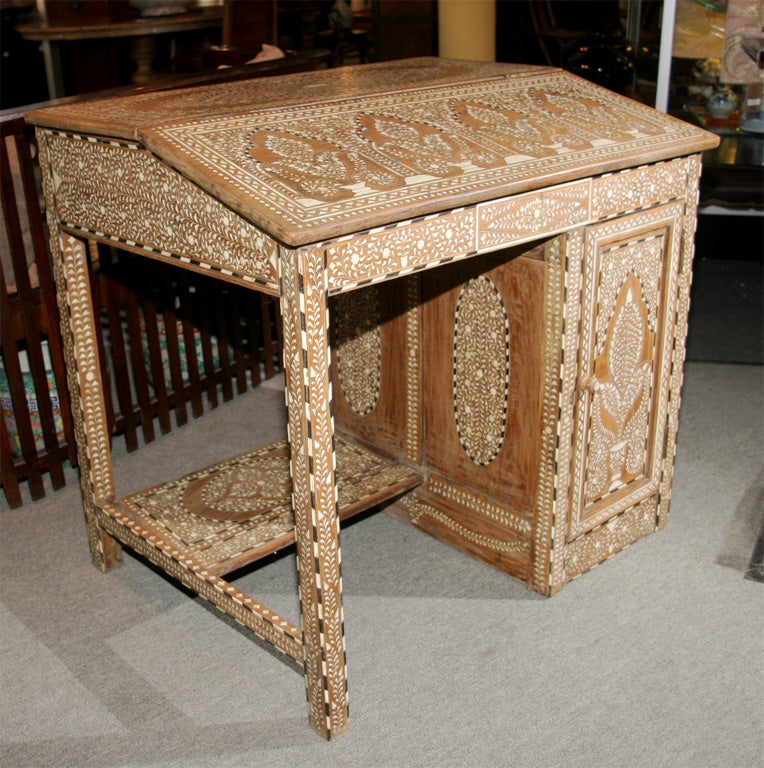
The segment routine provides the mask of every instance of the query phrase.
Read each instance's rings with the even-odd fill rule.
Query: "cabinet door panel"
[[[536,497],[540,432],[539,406],[542,364],[545,264],[540,246],[526,247],[499,252],[442,268],[426,282],[424,307],[425,463],[433,471],[533,516]]]
[[[569,532],[570,540],[659,491],[671,367],[671,357],[675,318],[670,308],[674,306],[681,244],[680,228],[683,205],[676,203],[589,227],[586,232],[582,297],[579,378],[574,437],[571,513]]]

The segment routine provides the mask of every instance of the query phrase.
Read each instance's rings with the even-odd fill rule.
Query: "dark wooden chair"
[[[63,463],[75,459],[72,422],[67,395],[63,352],[58,331],[58,318],[47,239],[38,189],[33,133],[20,114],[0,120],[0,194],[2,201],[2,258],[0,262],[0,347],[3,355],[0,373],[0,457],[0,478],[10,507],[21,506],[20,479],[27,479],[33,500],[45,495],[43,473],[48,472],[54,490],[65,485]]]

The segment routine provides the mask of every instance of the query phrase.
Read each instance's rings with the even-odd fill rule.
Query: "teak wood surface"
[[[118,563],[120,542],[135,549],[304,666],[311,725],[327,739],[348,727],[338,508],[355,510],[406,494],[393,513],[547,593],[666,521],[676,433],[701,151],[715,145],[716,137],[570,75],[551,68],[416,59],[65,105],[29,113],[38,130],[47,208],[57,259],[56,274],[77,426],[84,504],[94,562],[105,570]],[[113,242],[133,252],[278,296],[282,311],[292,508],[285,509],[286,456],[274,446],[129,498],[117,498],[112,474],[87,277],[87,252],[82,238]],[[296,627],[226,581],[220,575],[287,542],[293,528],[300,574],[301,625]],[[187,541],[206,536],[220,555],[207,562]]]

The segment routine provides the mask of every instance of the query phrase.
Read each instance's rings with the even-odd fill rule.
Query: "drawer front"
[[[548,237],[587,222],[590,218],[591,180],[586,180],[569,184],[554,186],[539,192],[526,193],[487,203],[478,206],[478,250],[486,251]]]
[[[600,219],[654,205],[658,202],[669,202],[686,196],[689,180],[694,169],[689,158],[680,158],[667,162],[631,169],[597,178],[592,181],[591,204],[591,214],[594,219]]]

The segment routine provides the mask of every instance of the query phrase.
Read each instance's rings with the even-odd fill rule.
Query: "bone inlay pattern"
[[[57,217],[69,226],[155,252],[166,257],[193,259],[202,266],[217,267],[267,286],[276,286],[276,243],[264,233],[145,151],[130,145],[88,140],[51,132],[48,143],[54,175],[54,189]]]
[[[586,221],[589,217],[589,180],[569,185],[562,185],[541,194],[523,194],[504,200],[482,204],[478,208],[478,245],[481,251],[503,246],[507,243],[535,239],[546,233],[561,231]]]
[[[334,303],[334,313],[333,338],[336,351],[338,374],[343,393],[353,411],[362,416],[367,415],[373,411],[379,399],[380,389],[382,344],[380,322],[380,307],[378,293],[372,290],[345,294],[337,297]]]
[[[214,572],[227,573],[258,554],[279,549],[294,542],[294,517],[292,513],[288,447],[285,441],[279,441],[173,481],[120,499],[124,514],[153,525],[168,543]],[[383,459],[373,452],[338,436],[337,445],[339,510],[360,502],[368,494],[370,487],[393,486],[412,477],[412,470]]]
[[[667,411],[666,434],[663,454],[661,485],[659,494],[660,502],[658,510],[658,528],[663,527],[668,520],[676,443],[683,377],[689,307],[689,298],[692,275],[692,262],[694,243],[694,231],[697,213],[701,163],[699,157],[692,157],[687,160],[687,173],[688,187],[686,191],[685,223],[682,234],[676,300],[676,323],[672,348],[671,378]]]
[[[632,507],[576,539],[565,548],[564,580],[573,579],[632,543],[655,530],[657,499],[652,497]]]
[[[464,450],[475,464],[486,465],[495,459],[502,447],[506,432],[510,374],[510,329],[509,318],[498,288],[489,277],[484,275],[469,281],[463,285],[457,298],[454,323],[453,368],[454,414],[458,436]]]
[[[338,72],[301,72],[275,78],[256,77],[252,79],[152,92],[72,104],[63,104],[56,107],[57,119],[72,130],[82,131],[87,124],[92,133],[107,133],[134,140],[136,126],[153,125],[159,120],[186,120],[213,115],[250,112],[255,104],[260,108],[284,107],[302,103],[307,99],[336,101],[340,90],[344,98],[365,96],[375,91],[386,92],[425,87],[431,88],[433,83],[454,84],[470,79],[504,79],[509,71],[515,76],[539,73],[543,68],[531,65],[454,61],[431,57],[412,60],[397,60],[352,67],[345,66]]]
[[[564,367],[566,344],[573,345],[564,335],[566,321],[576,326],[577,304],[572,308],[575,315],[571,318],[565,300],[566,287],[575,294],[576,284],[566,285],[566,262],[571,254],[580,253],[583,247],[580,229],[563,239],[557,237],[545,246],[544,255],[547,267],[544,298],[545,329],[544,335],[543,390],[541,406],[542,429],[535,525],[533,531],[533,559],[530,577],[530,585],[540,593],[549,594],[556,572],[562,573],[561,556],[559,566],[555,562],[555,554],[562,551],[562,542],[556,539],[565,535],[565,525],[559,525],[555,531],[556,519],[564,519],[565,509],[560,510],[559,503],[564,503],[564,494],[559,494],[559,487],[566,487],[568,476],[566,457],[560,453],[570,441],[572,419],[565,419],[566,410],[561,407],[565,387],[564,378],[572,379],[575,372],[573,366]]]
[[[324,105],[303,106],[299,109],[277,109],[162,125],[144,130],[143,137],[150,148],[167,156],[181,155],[237,195],[228,202],[254,221],[278,222],[279,233],[295,246],[311,239],[299,233],[341,227],[343,220],[424,206],[434,198],[449,198],[457,204],[485,188],[502,189],[538,176],[560,177],[566,170],[586,164],[606,164],[609,159],[673,144],[694,131],[680,123],[668,123],[649,109],[555,71],[506,81],[495,80],[418,90],[405,97],[381,94]]]
[[[335,292],[344,287],[362,285],[376,281],[404,275],[424,266],[436,266],[450,260],[474,254],[476,249],[476,215],[473,209],[453,211],[446,214],[370,232],[329,245],[327,249],[330,291]]]
[[[650,211],[617,219],[591,228],[584,273],[583,304],[591,309],[582,313],[581,340],[583,354],[592,361],[585,366],[577,411],[576,435],[577,448],[573,465],[576,500],[571,521],[570,535],[578,534],[659,490],[676,317],[662,308],[667,297],[676,295],[682,239],[671,234],[680,230],[681,205],[671,204]]]
[[[426,489],[436,495],[472,510],[499,524],[506,529],[512,531],[525,538],[531,534],[532,530],[531,523],[516,511],[488,499],[457,484],[433,475],[427,482]]]
[[[288,427],[291,452],[292,497],[298,553],[299,588],[305,648],[305,678],[310,719],[315,730],[327,738],[340,733],[348,727],[348,714],[339,530],[339,519],[335,512],[337,503],[335,448],[330,371],[331,354],[328,336],[328,302],[324,253],[318,248],[297,251],[285,250],[280,260],[281,299],[280,306],[283,318],[284,360],[287,387]]]
[[[28,111],[38,139],[82,478],[84,507],[94,563],[105,570],[116,565],[122,542],[303,665],[310,725],[326,739],[349,727],[339,519],[402,496],[389,512],[546,594],[664,524],[668,513],[683,365],[701,153],[719,144],[715,136],[555,68],[419,59],[188,89],[175,89]],[[85,243],[71,233],[278,296],[282,322],[288,439],[130,496],[115,500]],[[223,575],[295,542],[301,626],[292,624],[224,580]]]
[[[593,217],[600,218],[628,211],[638,210],[648,205],[653,206],[658,202],[665,202],[682,197],[687,193],[688,171],[688,160],[678,159],[657,166],[632,169],[593,180],[591,204]]]

